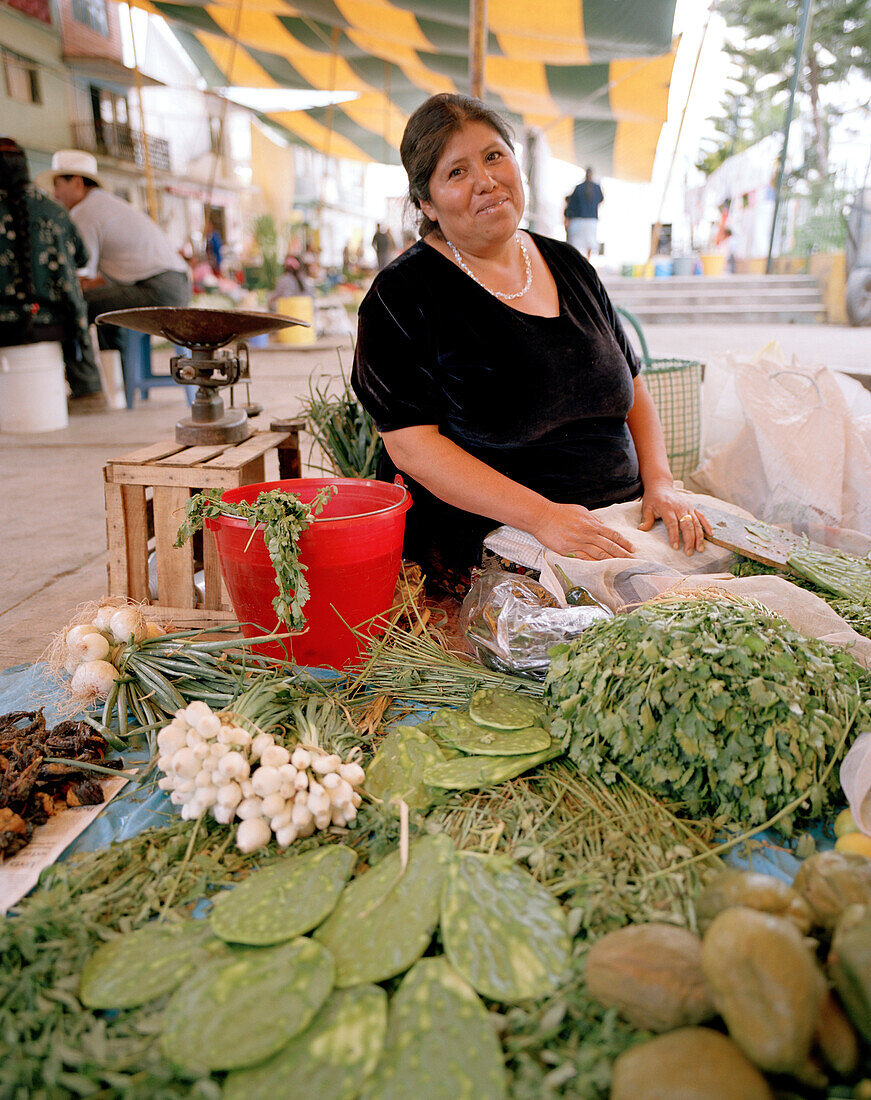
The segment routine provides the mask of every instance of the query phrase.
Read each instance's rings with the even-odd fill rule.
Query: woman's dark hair
[[[408,177],[408,199],[419,212],[418,233],[422,237],[439,228],[438,224],[430,220],[421,210],[420,201],[430,201],[430,180],[447,143],[467,122],[482,122],[489,126],[513,149],[514,135],[509,125],[494,111],[479,100],[458,94],[441,93],[430,97],[413,113],[407,122],[400,146],[400,156]]]
[[[16,262],[15,279],[16,297],[22,308],[22,319],[28,331],[32,325],[34,312],[36,307],[32,273],[30,217],[27,205],[26,188],[30,181],[26,157],[22,148],[12,138],[0,137],[0,193],[4,193],[11,213],[14,237],[11,241]]]

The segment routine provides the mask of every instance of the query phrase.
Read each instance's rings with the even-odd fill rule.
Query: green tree
[[[782,127],[786,93],[793,70],[796,41],[803,0],[718,0],[717,9],[732,32],[725,47],[742,72],[736,79],[744,92],[730,94],[724,102],[719,128],[723,138],[700,166],[724,160],[730,145],[743,148]],[[871,5],[868,0],[815,0],[797,91],[802,116],[809,120],[812,137],[806,168],[815,169],[823,179],[828,175],[829,125],[836,112],[822,101],[821,90],[828,85],[843,83],[853,72],[871,77]],[[741,146],[736,146],[734,128],[735,98],[745,99],[740,134]]]

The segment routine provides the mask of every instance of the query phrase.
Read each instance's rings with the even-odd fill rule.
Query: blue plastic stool
[[[121,328],[121,355],[124,378],[126,403],[127,408],[133,408],[138,389],[143,399],[147,401],[149,388],[155,387],[179,385],[171,375],[153,375],[151,368],[151,338],[149,334]],[[192,404],[194,387],[184,386],[188,405]],[[175,352],[179,356],[185,352],[184,348],[176,347]]]

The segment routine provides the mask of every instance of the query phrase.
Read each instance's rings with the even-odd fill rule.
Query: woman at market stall
[[[424,565],[431,583],[449,592],[465,591],[485,534],[501,523],[529,532],[551,550],[589,560],[632,556],[632,543],[594,515],[599,507],[642,497],[642,530],[662,518],[672,543],[690,554],[703,547],[707,523],[674,488],[657,413],[639,373],[639,363],[594,268],[571,246],[518,228],[524,209],[523,187],[507,123],[482,103],[457,94],[431,96],[408,120],[400,149],[421,239],[379,274],[361,306],[352,385],[382,435],[386,451],[378,476],[403,475],[415,500],[408,517],[405,554]]]

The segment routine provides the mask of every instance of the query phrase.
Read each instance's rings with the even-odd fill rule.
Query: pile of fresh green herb
[[[795,574],[786,574],[774,567],[765,565],[752,559],[740,559],[731,571],[737,576],[773,575],[778,576],[820,597],[859,634],[871,638],[871,607],[852,598],[835,596],[833,592],[815,583],[808,577]]]
[[[838,550],[818,551],[808,549],[796,551],[788,556],[788,564],[795,572],[809,580],[824,590],[866,606],[871,606],[871,561],[846,554]]]
[[[300,412],[305,418],[314,442],[319,445],[331,466],[325,471],[341,477],[374,478],[382,447],[381,438],[375,427],[371,417],[359,403],[350,385],[343,375],[344,390],[338,395],[330,394],[328,382],[318,386],[310,381],[309,396],[301,401]]]
[[[318,491],[311,503],[305,504],[295,494],[276,489],[260,493],[253,502],[243,501],[232,503],[223,500],[223,489],[212,489],[193,495],[185,506],[185,522],[180,526],[174,546],[180,547],[204,526],[205,519],[225,515],[242,517],[253,529],[262,523],[265,545],[275,568],[278,593],[273,603],[279,623],[285,623],[290,630],[301,630],[306,623],[302,608],[311,593],[304,573],[307,568],[299,559],[298,539],[324,507],[335,491],[331,486]]]
[[[789,836],[796,820],[817,820],[840,796],[835,764],[852,732],[870,727],[871,676],[846,653],[796,633],[786,622],[745,605],[699,599],[649,605],[592,626],[582,637],[555,649],[545,685],[545,699],[557,712],[551,735],[563,737],[569,755],[583,772],[599,772],[606,781],[615,779],[619,768],[649,791],[682,805],[691,816],[710,816],[723,825],[754,826],[781,815],[776,825]]]

